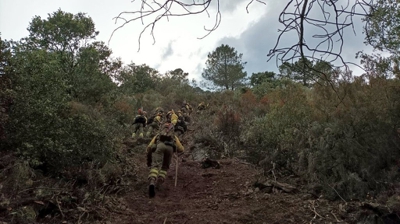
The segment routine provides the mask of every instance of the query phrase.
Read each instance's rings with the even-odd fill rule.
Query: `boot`
[[[155,183],[156,181],[154,177],[153,178],[149,178],[149,197],[152,198],[155,196]]]
[[[150,138],[150,134],[151,134],[149,130],[146,134],[147,139],[149,136]]]
[[[155,185],[157,190],[160,190],[158,191],[162,190],[162,186],[165,181],[165,178],[161,177],[158,177],[157,180],[156,185]]]

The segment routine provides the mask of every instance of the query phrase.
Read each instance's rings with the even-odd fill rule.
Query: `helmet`
[[[145,115],[147,112],[143,110],[143,107],[142,107],[138,109],[138,114],[141,115]]]
[[[156,113],[159,112],[163,113],[164,112],[162,108],[161,107],[157,107],[155,110]]]

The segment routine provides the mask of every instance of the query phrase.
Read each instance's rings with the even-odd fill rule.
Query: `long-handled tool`
[[[177,186],[178,172],[178,162],[179,164],[178,160],[179,162],[177,154],[175,151],[175,159],[176,167],[175,182],[175,188]]]

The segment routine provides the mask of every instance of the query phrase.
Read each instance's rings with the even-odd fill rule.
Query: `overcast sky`
[[[144,26],[138,21],[128,24],[114,34],[109,44],[113,52],[113,57],[120,57],[124,63],[146,64],[156,69],[161,73],[178,68],[190,73],[189,77],[199,80],[207,58],[207,54],[222,44],[227,44],[236,49],[239,53],[243,53],[243,61],[247,62],[245,69],[250,76],[254,72],[277,71],[275,59],[267,63],[267,55],[270,49],[275,45],[278,34],[278,29],[284,28],[278,22],[278,16],[287,2],[282,0],[265,0],[266,5],[255,2],[251,4],[247,14],[246,7],[250,0],[221,0],[220,7],[222,18],[219,28],[203,39],[198,39],[208,33],[203,28],[210,28],[214,25],[216,5],[211,6],[209,12],[210,17],[204,14],[187,17],[170,17],[169,21],[163,20],[155,25],[154,34],[156,41],[153,45],[153,40],[148,31],[143,34],[139,51],[138,37]],[[97,29],[100,33],[97,39],[103,41],[107,44],[113,30],[118,27],[121,23],[116,24],[113,18],[123,11],[135,11],[138,7],[138,1],[124,0],[113,1],[109,0],[0,0],[0,30],[2,39],[12,39],[17,40],[28,35],[27,27],[32,18],[37,15],[47,19],[48,14],[60,9],[72,13],[84,12],[93,19]],[[361,22],[357,21],[356,26],[357,36],[350,30],[345,32],[345,45],[343,51],[343,55],[346,60],[357,62],[354,58],[357,51],[367,49],[363,43],[362,26]],[[289,34],[283,40],[283,44],[291,45],[297,43],[297,35]],[[311,28],[305,31],[310,34],[315,31]],[[145,25],[151,20],[144,20]],[[360,73],[359,69],[355,73]]]

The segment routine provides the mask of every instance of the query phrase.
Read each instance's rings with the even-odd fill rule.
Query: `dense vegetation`
[[[264,169],[266,175],[296,176],[301,178],[302,184],[325,194],[332,199],[361,199],[369,195],[390,190],[393,183],[399,180],[400,136],[400,76],[388,64],[389,59],[376,60],[375,56],[362,55],[367,68],[373,68],[357,78],[348,71],[342,71],[323,61],[314,62],[303,60],[281,65],[279,74],[267,71],[252,74],[248,81],[244,80],[243,64],[233,47],[223,45],[220,50],[229,50],[235,63],[223,75],[235,73],[232,80],[218,79],[218,68],[205,70],[204,76],[216,81],[212,85],[226,90],[209,92],[197,87],[196,82],[188,80],[188,73],[178,68],[163,74],[146,65],[125,64],[112,57],[112,51],[103,43],[96,40],[97,31],[91,17],[80,13],[75,15],[58,10],[45,19],[34,17],[28,28],[29,36],[17,41],[1,40],[0,121],[1,156],[13,154],[13,160],[1,160],[0,167],[1,190],[14,193],[3,195],[5,203],[0,205],[0,210],[21,196],[20,191],[35,186],[33,179],[38,176],[60,180],[64,183],[86,184],[90,185],[93,200],[101,200],[95,192],[104,189],[99,187],[127,180],[121,177],[135,166],[125,159],[123,141],[131,135],[131,124],[138,108],[142,107],[150,111],[159,106],[170,109],[178,108],[184,99],[194,106],[203,101],[210,104],[209,109],[196,116],[203,124],[194,134],[195,141],[213,157],[240,157]],[[218,47],[210,56],[206,65],[213,65],[211,55],[220,55]],[[28,220],[27,213],[15,212],[15,216]],[[82,169],[89,171],[81,175]],[[396,51],[390,58],[396,58]]]

